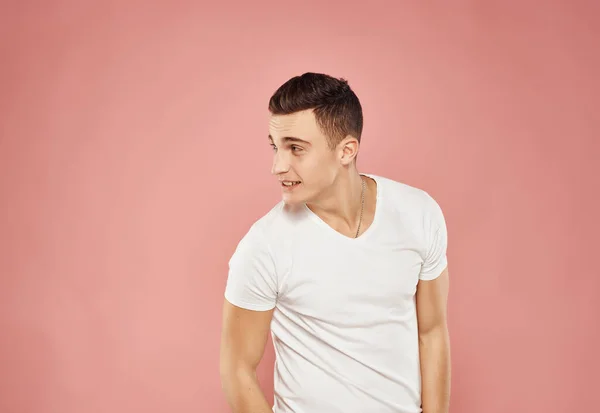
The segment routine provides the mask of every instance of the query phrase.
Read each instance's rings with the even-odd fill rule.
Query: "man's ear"
[[[338,146],[340,151],[340,161],[342,165],[346,166],[352,163],[355,159],[358,153],[359,147],[359,143],[357,139],[349,135],[344,139],[342,140]]]

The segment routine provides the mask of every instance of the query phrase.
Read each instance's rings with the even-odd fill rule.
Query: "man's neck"
[[[353,170],[339,176],[329,190],[319,199],[314,202],[306,204],[310,209],[324,220],[338,223],[342,223],[350,228],[355,228],[360,217],[361,201],[361,193],[363,189],[363,179],[357,170]]]

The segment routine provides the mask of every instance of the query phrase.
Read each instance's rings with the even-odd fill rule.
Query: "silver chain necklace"
[[[361,204],[360,217],[358,227],[354,238],[358,238],[362,222],[363,217],[364,203],[365,198],[364,194],[365,190],[365,181],[364,181],[361,176]]]

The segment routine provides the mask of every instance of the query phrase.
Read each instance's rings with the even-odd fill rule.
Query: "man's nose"
[[[285,158],[284,154],[280,152],[276,152],[274,156],[271,172],[274,175],[276,175],[288,172],[289,168],[289,163]]]

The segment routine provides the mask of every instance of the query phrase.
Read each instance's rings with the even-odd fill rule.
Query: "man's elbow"
[[[220,363],[220,378],[223,389],[230,389],[236,387],[240,382],[244,382],[248,380],[253,380],[256,376],[256,369],[251,366],[247,363],[237,362],[223,358]]]
[[[433,324],[419,329],[419,341],[422,345],[435,343],[440,344],[449,344],[449,332],[446,323],[439,323]]]

